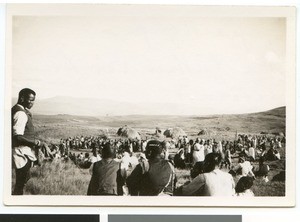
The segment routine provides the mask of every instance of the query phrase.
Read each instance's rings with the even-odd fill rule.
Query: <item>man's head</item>
[[[36,94],[34,91],[28,88],[25,88],[23,89],[19,92],[18,103],[19,104],[23,106],[24,108],[31,109],[34,103]]]
[[[253,180],[255,180],[251,177],[249,177],[243,176],[245,177],[241,177],[236,186],[235,189],[237,193],[241,193],[248,189],[250,189],[253,185]]]
[[[146,150],[145,154],[147,158],[148,159],[153,159],[160,156],[162,152],[163,148],[163,143],[157,140],[152,140],[148,142],[146,146]]]
[[[104,145],[104,146],[102,150],[102,158],[105,159],[111,158],[115,158],[116,154],[116,151],[114,147],[108,142]]]
[[[210,153],[205,156],[204,164],[203,168],[204,172],[210,172],[219,167],[220,164],[222,159],[221,155],[218,153]]]

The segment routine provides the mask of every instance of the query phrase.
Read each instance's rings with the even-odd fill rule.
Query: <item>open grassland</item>
[[[25,194],[28,195],[86,195],[91,175],[89,169],[80,169],[71,161],[57,160],[53,162],[46,162],[40,167],[33,167],[31,170],[31,177],[25,188]],[[285,196],[285,182],[279,181],[270,181],[266,184],[261,178],[257,178],[254,183],[252,190],[256,196]],[[175,171],[177,178],[177,187],[178,187],[191,180],[190,175],[190,169],[176,169]],[[269,163],[271,169],[269,175],[269,179],[272,180],[273,176],[277,174],[284,169],[284,161],[274,161]],[[13,180],[12,189],[14,186],[15,176],[13,171]],[[236,184],[237,182],[238,178],[234,177]],[[257,167],[256,163],[254,167]]]
[[[52,116],[44,115],[36,115],[34,118],[37,134],[39,138],[49,143],[57,143],[62,138],[78,136],[89,136],[106,135],[112,138],[116,137],[117,129],[125,125],[129,126],[135,129],[141,134],[142,138],[150,137],[158,126],[163,131],[168,128],[180,127],[187,133],[190,138],[195,138],[202,129],[206,130],[207,134],[200,137],[203,138],[214,138],[217,140],[227,139],[232,140],[236,133],[259,134],[262,132],[271,134],[276,133],[285,132],[285,107],[281,107],[270,111],[250,114],[230,115],[196,116],[140,116],[136,115],[130,116],[98,117],[87,117],[64,115],[56,115]]]
[[[24,191],[25,195],[86,195],[89,182],[91,176],[88,169],[81,169],[77,167],[74,163],[70,161],[66,162],[61,160],[57,160],[53,162],[45,162],[42,166],[38,167],[33,167],[31,170],[31,177],[27,183]],[[13,181],[14,183],[15,176],[13,171]]]

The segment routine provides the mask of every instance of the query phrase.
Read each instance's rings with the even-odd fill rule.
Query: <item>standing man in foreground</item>
[[[29,178],[30,169],[32,165],[32,162],[37,161],[34,149],[35,148],[40,146],[40,141],[35,139],[34,127],[32,120],[32,115],[29,110],[31,109],[34,103],[36,94],[34,91],[28,88],[23,88],[19,93],[18,100],[17,104],[13,106],[11,110],[12,126],[12,150],[13,162],[15,167],[16,175],[16,181],[13,193],[13,195],[23,195],[24,187]]]

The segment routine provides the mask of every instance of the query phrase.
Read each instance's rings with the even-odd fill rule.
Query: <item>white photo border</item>
[[[296,78],[296,13],[295,7],[257,6],[198,6],[154,5],[125,5],[85,4],[7,4],[6,29],[5,94],[4,121],[5,125],[4,136],[4,157],[11,157],[11,134],[10,130],[11,122],[11,102],[12,94],[11,90],[12,80],[12,20],[13,16],[98,16],[101,11],[101,16],[128,15],[143,16],[148,15],[165,16],[168,10],[177,10],[180,15],[198,16],[205,17],[277,17],[286,18],[286,132],[287,138],[286,149],[286,168],[288,172],[286,175],[286,193],[284,197],[262,197],[246,198],[198,197],[125,197],[67,196],[31,195],[17,196],[11,195],[11,183],[12,167],[11,158],[4,158],[4,189],[3,196],[5,205],[23,206],[109,206],[122,207],[130,206],[179,207],[239,207],[243,206],[248,207],[295,207],[296,159]]]

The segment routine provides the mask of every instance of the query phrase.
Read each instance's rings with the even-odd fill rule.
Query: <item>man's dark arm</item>
[[[129,193],[133,196],[137,196],[140,188],[140,184],[142,177],[142,168],[140,164],[135,167],[137,168],[135,168],[127,179],[126,181],[127,187],[128,185]]]
[[[122,195],[124,194],[123,189],[124,184],[125,186],[125,180],[122,176],[121,174],[121,170],[119,169],[117,172],[117,191],[118,195]]]
[[[26,138],[22,135],[16,135],[14,136],[13,137],[13,138],[16,143],[17,144],[23,146],[28,146],[32,148],[35,146],[39,146],[40,142],[39,140],[30,139]]]

